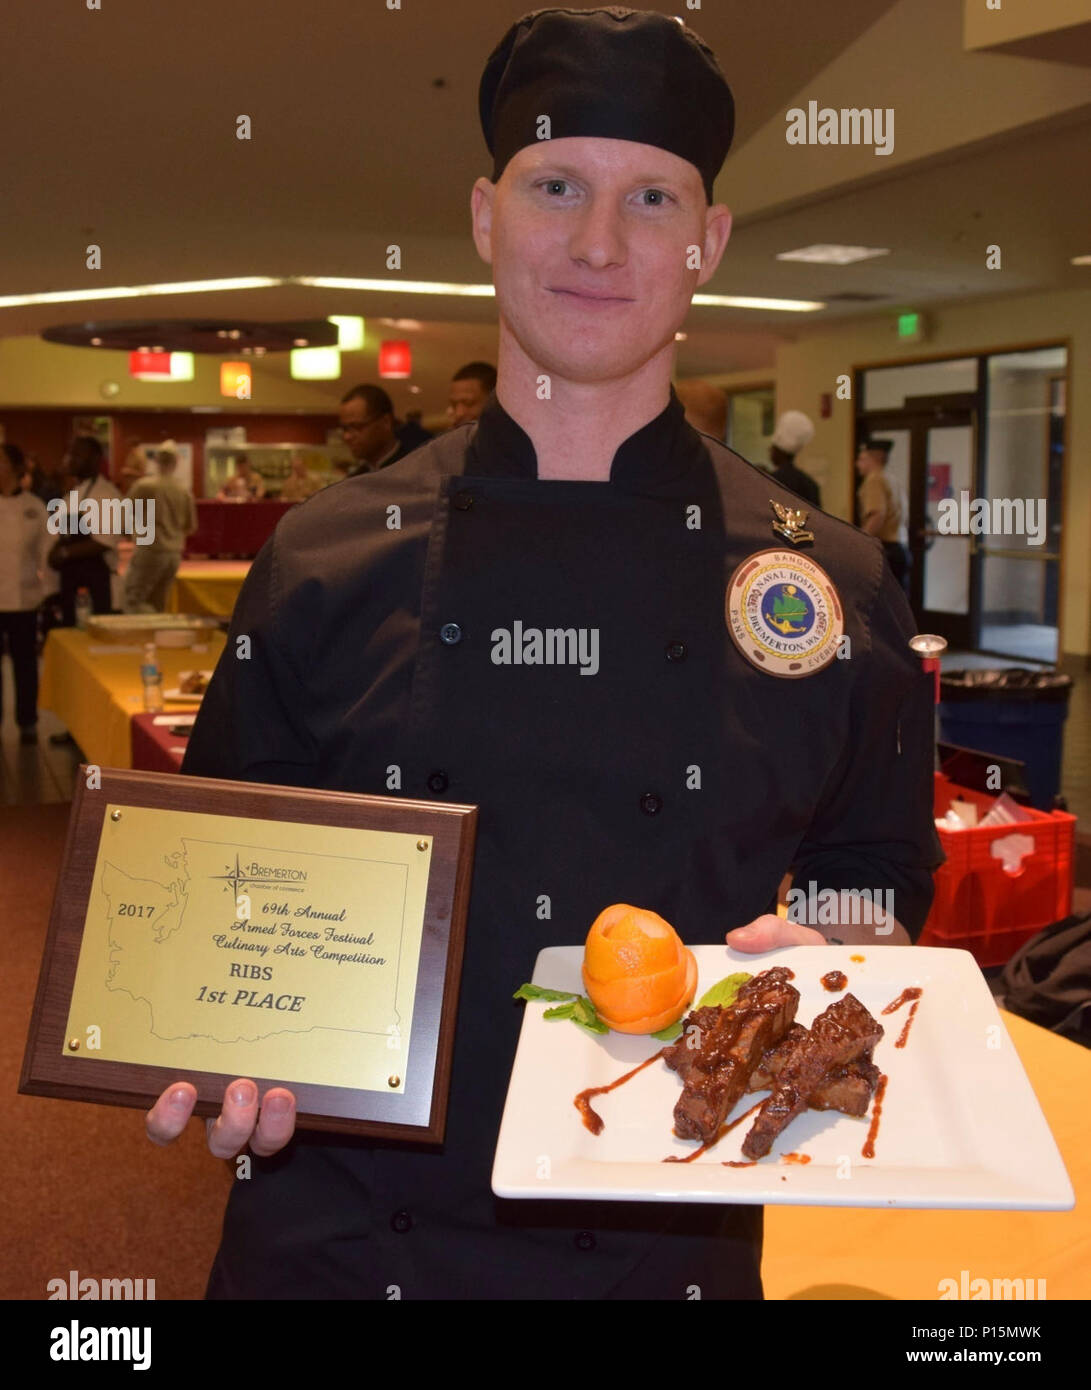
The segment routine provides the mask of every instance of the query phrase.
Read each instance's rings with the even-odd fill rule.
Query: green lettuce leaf
[[[571,998],[566,1002],[555,1006],[544,1011],[543,1018],[548,1020],[572,1018],[576,1007],[576,998]]]
[[[525,982],[513,995],[513,999],[554,1001],[565,1000],[573,1000],[580,997],[573,992],[567,992],[550,989]]]
[[[697,1007],[710,1007],[714,1006],[727,1007],[733,1003],[741,987],[752,978],[751,974],[743,972],[733,974],[718,982],[705,992],[698,1002]]]
[[[552,1021],[569,1019],[587,1031],[597,1034],[609,1033],[609,1027],[599,1018],[591,1001],[585,996],[569,992],[549,989],[526,982],[514,993],[513,998],[526,1000],[561,1001],[543,1012],[543,1018]]]
[[[590,1000],[584,996],[578,996],[573,1006],[572,1021],[588,1031],[598,1034],[604,1034],[610,1031],[607,1025],[599,1018],[595,1009]]]

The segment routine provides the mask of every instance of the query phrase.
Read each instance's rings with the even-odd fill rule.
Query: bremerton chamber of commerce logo
[[[756,668],[782,678],[801,678],[821,670],[836,656],[844,628],[842,607],[836,590],[828,575],[810,558],[793,551],[771,550],[752,555],[739,565],[730,579],[725,598],[726,625],[739,651]]]

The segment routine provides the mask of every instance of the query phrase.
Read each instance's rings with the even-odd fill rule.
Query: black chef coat
[[[751,666],[734,647],[724,620],[725,585],[741,559],[775,547],[769,497],[791,506],[798,499],[720,444],[693,431],[673,390],[668,407],[618,448],[609,482],[538,481],[532,441],[492,395],[482,415],[378,473],[347,480],[290,510],[255,561],[234,611],[230,638],[204,699],[183,766],[184,774],[475,803],[480,810],[445,1145],[436,1149],[306,1134],[234,1185],[209,1292],[217,1297],[325,1297],[580,1298],[760,1297],[760,1207],[499,1200],[490,1193],[490,1170],[523,1008],[510,1000],[544,946],[581,943],[594,917],[611,902],[630,902],[662,914],[689,944],[723,942],[724,932],[772,909],[785,870],[820,887],[894,889],[896,916],[917,935],[932,897],[930,868],[941,860],[932,819],[932,684],[907,646],[913,620],[875,541],[828,515],[812,514],[809,553],[832,577],[843,603],[852,656],[803,679],[781,679]],[[532,627],[597,629],[600,659],[594,675],[572,665],[494,664],[494,630]],[[251,659],[235,659],[238,635],[250,635]]]

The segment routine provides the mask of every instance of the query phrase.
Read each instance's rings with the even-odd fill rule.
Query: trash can
[[[1050,811],[1060,790],[1064,720],[1067,716],[1072,677],[1053,671],[1038,671],[1019,668],[993,670],[949,671],[941,675],[939,713],[941,736],[944,742],[1024,762],[1033,807]]]

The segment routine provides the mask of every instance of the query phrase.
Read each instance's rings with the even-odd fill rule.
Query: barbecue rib
[[[863,1069],[855,1081],[829,1076],[864,1058],[870,1059],[871,1050],[883,1035],[884,1029],[852,994],[845,994],[815,1019],[805,1037],[797,1037],[787,1056],[780,1059],[778,1074],[773,1079],[772,1093],[762,1105],[742,1146],[743,1155],[750,1160],[765,1157],[779,1133],[809,1104],[814,1105],[814,1095],[824,1083],[833,1083],[835,1096],[859,1088],[859,1078],[866,1082],[870,1073]],[[813,1108],[836,1108],[827,1104]]]
[[[807,1100],[808,1108],[816,1110],[835,1110],[856,1117],[866,1114],[880,1074],[868,1054],[858,1060],[832,1070],[824,1076]],[[781,1042],[765,1054],[752,1074],[747,1090],[753,1092],[773,1089],[783,1067],[809,1035],[803,1025],[793,1024]]]
[[[868,1058],[862,1058],[827,1074],[807,1099],[808,1108],[816,1110],[834,1110],[851,1116],[862,1117],[866,1114],[877,1086],[880,1074],[878,1067]]]
[[[708,1142],[714,1140],[728,1113],[747,1090],[751,1073],[767,1052],[780,1041],[793,1022],[800,994],[789,982],[792,972],[777,966],[754,977],[741,988],[734,1003],[727,1008],[709,1007],[696,1009],[684,1021],[681,1039],[664,1051],[664,1061],[682,1077],[683,1091],[674,1109],[676,1136]]]

